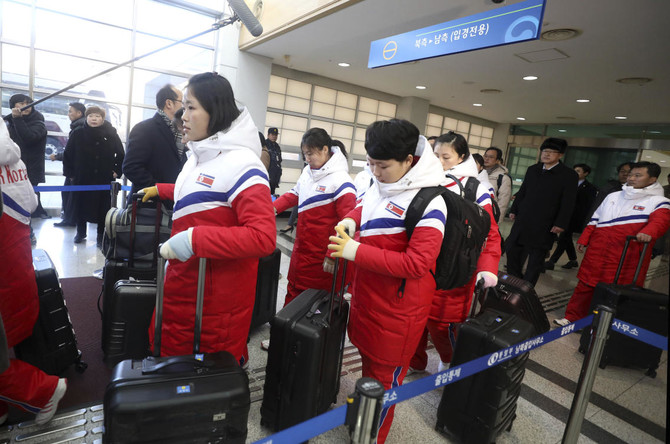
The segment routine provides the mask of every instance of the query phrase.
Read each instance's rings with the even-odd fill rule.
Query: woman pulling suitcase
[[[228,351],[243,365],[249,360],[246,343],[254,305],[258,259],[275,251],[276,227],[266,171],[260,159],[261,151],[257,130],[247,109],[237,109],[231,84],[217,73],[203,73],[191,77],[184,93],[184,137],[191,154],[174,184],[161,184],[143,189],[145,201],[152,197],[174,200],[172,236],[160,249],[161,256],[169,260],[165,280],[161,356],[183,355],[192,353],[196,290],[199,257],[208,257],[200,352]],[[153,345],[153,321],[151,321],[150,336]]]

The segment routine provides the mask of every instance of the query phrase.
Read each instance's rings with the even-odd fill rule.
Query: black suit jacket
[[[575,204],[573,215],[570,224],[570,231],[577,233],[581,233],[588,222],[587,217],[590,219],[591,213],[590,211],[598,193],[598,188],[587,180],[585,180],[578,187]]]
[[[555,166],[544,173],[542,163],[535,164],[528,168],[522,185],[513,202],[510,212],[515,214],[515,221],[507,241],[531,247],[550,249],[555,237],[550,231],[553,225],[568,230],[574,206],[577,192],[578,174],[560,162]]]
[[[185,155],[180,157],[175,141],[174,136],[160,115],[156,113],[152,118],[139,123],[131,130],[127,144],[126,154],[123,164],[123,173],[132,183],[132,194],[146,187],[152,186],[158,183],[175,183],[176,179],[182,168],[185,161]]]

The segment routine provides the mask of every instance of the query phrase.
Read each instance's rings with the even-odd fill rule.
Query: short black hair
[[[236,104],[232,87],[227,79],[217,73],[207,72],[192,76],[189,80],[187,87],[190,94],[196,98],[200,104],[209,115],[210,119],[208,127],[208,137],[220,131],[228,129],[232,123],[241,113]]]
[[[340,140],[334,139],[332,141],[332,146],[336,146],[340,148],[340,150],[346,159],[347,158],[348,158],[345,146]]]
[[[369,125],[366,130],[365,143],[365,148],[369,157],[379,160],[388,160],[393,159],[400,162],[404,161],[410,154],[414,156],[420,135],[419,129],[409,121],[401,119],[391,119],[383,121],[377,121]]]
[[[86,109],[85,105],[79,102],[73,102],[68,105],[76,110],[81,112],[82,116],[85,114]]]
[[[591,168],[590,166],[584,163],[579,163],[581,164],[576,164],[573,166],[573,170],[574,169],[578,167],[582,169],[585,173],[590,174],[592,169]]]
[[[427,139],[428,141],[435,140],[439,137],[437,136],[431,136],[427,137]]]
[[[262,147],[266,147],[266,141],[265,137],[262,132],[258,131],[260,132],[258,132],[261,144]]]
[[[485,152],[491,150],[495,151],[496,155],[496,160],[502,160],[503,153],[502,150],[497,147],[493,146],[490,147],[485,150]]]
[[[623,167],[627,165],[628,166],[632,169],[632,162],[625,162],[619,165],[618,165],[617,169],[617,173],[620,172]]]
[[[438,137],[435,144],[445,144],[452,145],[457,154],[458,157],[463,159],[463,161],[467,160],[470,155],[469,147],[465,137],[457,133],[450,131]]]
[[[156,104],[157,108],[162,110],[165,106],[167,100],[176,100],[178,98],[178,94],[174,90],[174,86],[170,84],[166,84],[157,92],[156,97]]]
[[[659,178],[661,171],[661,167],[657,164],[652,162],[644,161],[633,163],[631,165],[631,170],[635,168],[646,168],[648,173],[650,177]]]
[[[21,102],[25,102],[29,104],[33,102],[33,99],[29,96],[25,94],[19,93],[11,96],[9,100],[9,107],[11,108],[15,108],[16,104]]]
[[[331,147],[333,142],[331,138],[326,131],[322,128],[315,127],[307,130],[303,135],[300,147],[322,149],[324,146]]]
[[[476,162],[480,167],[483,167],[484,165],[484,160],[482,155],[478,153],[472,153],[472,156]]]

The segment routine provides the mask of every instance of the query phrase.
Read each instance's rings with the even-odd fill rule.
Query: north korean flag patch
[[[317,184],[315,190],[316,192],[323,193],[326,191],[326,186]]]
[[[642,211],[646,210],[645,209],[645,206],[635,205],[634,204],[633,210]]]
[[[196,181],[196,183],[205,186],[209,188],[211,188],[214,182],[215,178],[214,176],[207,175],[202,173],[201,172]]]
[[[385,208],[386,210],[390,212],[396,216],[401,217],[404,215],[405,209],[392,202],[389,202]]]

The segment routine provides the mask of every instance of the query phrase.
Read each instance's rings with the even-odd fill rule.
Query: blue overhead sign
[[[368,68],[373,68],[474,50],[531,40],[539,38],[545,3],[546,0],[528,0],[519,3],[498,8],[471,16],[374,41],[371,44]]]

